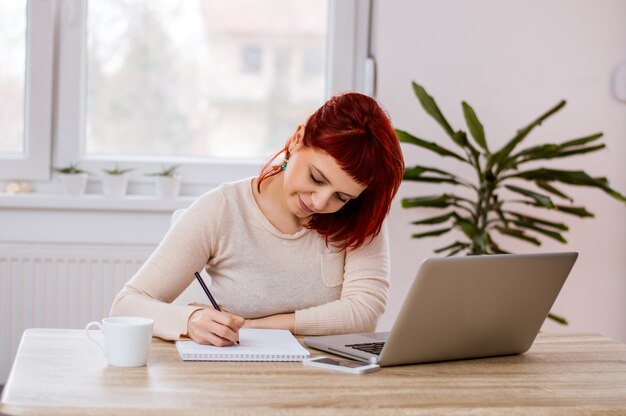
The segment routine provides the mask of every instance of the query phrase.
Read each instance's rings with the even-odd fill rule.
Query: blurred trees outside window
[[[298,124],[324,102],[328,0],[232,0],[228,1],[214,0],[89,0],[87,16],[87,95],[85,153],[92,156],[169,156],[250,159],[264,158],[279,149]],[[0,36],[4,36],[5,28],[0,25]],[[4,74],[0,63],[0,81]]]

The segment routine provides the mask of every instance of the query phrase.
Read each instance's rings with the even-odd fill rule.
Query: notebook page
[[[224,347],[220,347],[199,344],[193,341],[177,341],[176,346],[182,359],[186,361],[301,361],[310,356],[309,352],[304,348],[300,344],[288,330],[266,329],[252,329],[242,328],[239,332],[240,345],[235,345]]]

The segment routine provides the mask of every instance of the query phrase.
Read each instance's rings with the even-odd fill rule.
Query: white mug
[[[146,365],[152,337],[153,325],[153,320],[141,317],[108,317],[103,319],[102,323],[98,322],[91,322],[86,325],[85,330],[87,337],[92,341],[98,345],[106,357],[109,364],[114,366],[123,367],[137,367]],[[97,327],[104,335],[105,346],[91,337],[89,329],[93,326]]]

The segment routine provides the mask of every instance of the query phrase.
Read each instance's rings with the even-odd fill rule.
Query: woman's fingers
[[[216,336],[230,344],[237,342],[239,339],[238,329],[234,330],[230,327],[215,321],[211,321],[206,324],[208,329],[209,333]]]
[[[244,318],[225,312],[217,311],[211,308],[206,308],[194,312],[190,317],[188,324],[188,334],[195,342],[220,346],[232,345],[239,340],[239,336],[238,331],[245,321]]]
[[[212,314],[212,319],[213,319],[229,327],[234,330],[237,330],[243,326],[245,322],[245,319],[241,317],[227,312],[221,311],[217,311],[210,305],[205,304],[197,302],[193,302],[188,304],[188,306],[195,306],[204,308],[216,313]]]
[[[210,344],[216,346],[222,347],[226,346],[230,346],[234,344],[235,343],[227,339],[222,338],[214,334],[208,332],[207,336],[206,341],[208,341],[204,343]]]
[[[217,312],[216,310],[217,314],[212,318],[217,322],[230,328],[235,331],[237,331],[245,324],[245,319],[239,316],[231,314],[227,312]]]

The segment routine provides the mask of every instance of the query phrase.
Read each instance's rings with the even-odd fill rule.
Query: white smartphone
[[[303,360],[303,364],[309,366],[330,370],[350,373],[355,374],[361,374],[376,371],[380,369],[380,365],[335,357],[319,356]]]

